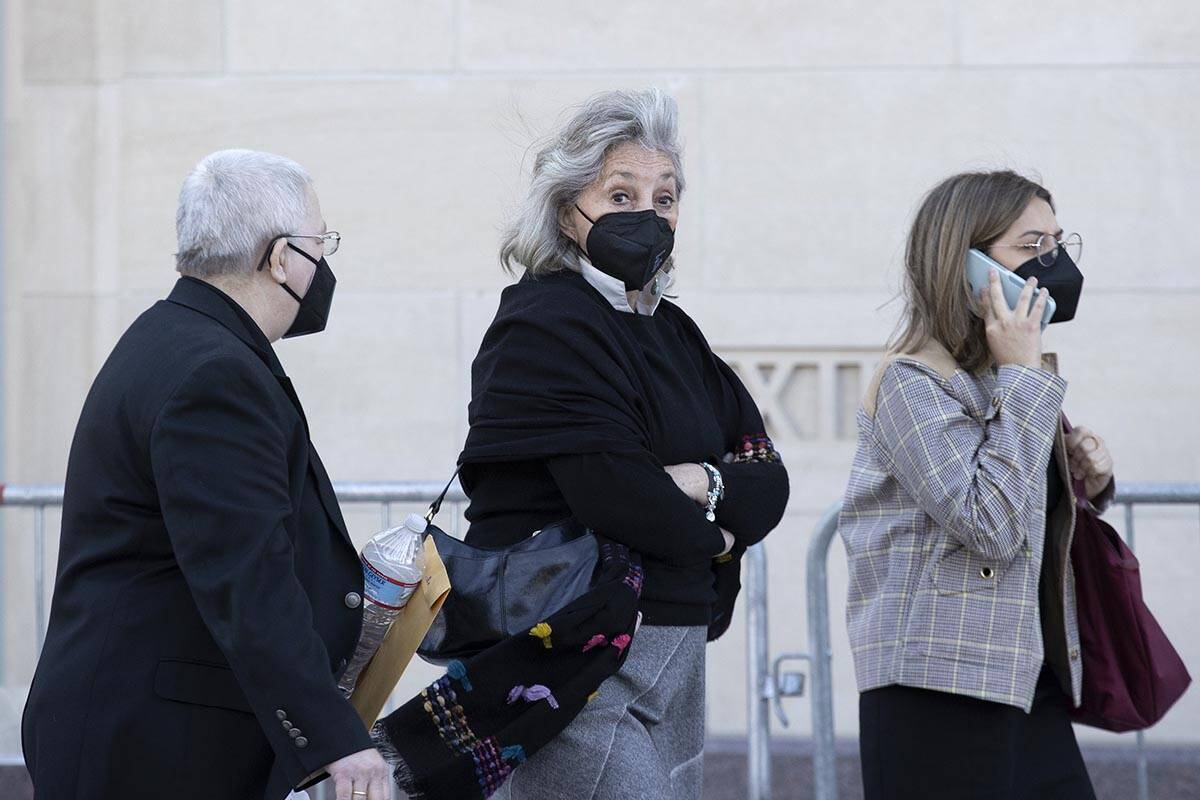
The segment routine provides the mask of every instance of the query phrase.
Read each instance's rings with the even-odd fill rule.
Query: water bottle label
[[[403,582],[390,577],[379,571],[364,558],[360,557],[364,568],[364,590],[367,597],[375,604],[390,610],[398,610],[404,607],[420,582]]]

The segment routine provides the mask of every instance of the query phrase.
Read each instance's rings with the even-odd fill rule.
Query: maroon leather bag
[[[1182,660],[1143,601],[1138,561],[1115,530],[1087,507],[1082,482],[1076,482],[1076,495],[1079,500],[1071,556],[1076,582],[1077,607],[1083,671],[1082,704],[1070,714],[1076,722],[1116,732],[1145,729],[1156,723],[1186,690],[1191,679]]]

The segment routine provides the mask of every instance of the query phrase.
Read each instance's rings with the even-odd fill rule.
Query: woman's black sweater
[[[461,458],[462,480],[470,498],[468,542],[483,547],[504,547],[518,542],[545,525],[569,516],[642,554],[645,575],[641,606],[645,623],[661,625],[710,625],[717,601],[715,557],[724,547],[721,526],[736,537],[735,555],[762,538],[781,521],[788,496],[787,472],[767,443],[764,460],[748,460],[746,437],[758,443],[758,455],[764,457],[762,419],[752,399],[733,371],[713,353],[694,322],[678,307],[664,299],[652,316],[617,311],[578,273],[566,271],[538,279],[527,277],[507,288],[472,368],[471,429]],[[718,504],[716,524],[706,521],[703,508],[680,491],[663,466],[702,461],[717,465],[725,481],[725,498]],[[737,462],[724,461],[726,453],[742,454]]]

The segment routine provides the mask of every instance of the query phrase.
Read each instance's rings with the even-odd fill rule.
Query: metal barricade
[[[807,660],[811,673],[811,696],[814,787],[816,800],[836,800],[838,793],[836,769],[836,744],[833,714],[832,667],[827,576],[828,551],[836,533],[841,504],[837,502],[824,513],[813,532],[806,558],[808,641],[808,653],[786,653],[776,657],[773,670],[767,668],[769,649],[766,613],[766,553],[755,548],[748,552],[746,590],[749,651],[748,676],[748,797],[752,800],[770,800],[771,787],[769,706],[774,702],[778,716],[785,721],[779,701],[784,695],[799,694],[803,682],[779,673],[779,664],[789,659]],[[1200,505],[1200,483],[1118,483],[1114,506],[1123,506],[1124,538],[1132,551],[1135,547],[1135,505]],[[1144,732],[1136,733],[1138,800],[1150,800]]]
[[[45,528],[46,510],[50,507],[62,507],[64,492],[63,485],[0,485],[0,506],[32,508],[34,517],[34,566],[36,638],[38,653],[43,645],[46,623],[46,533]],[[391,527],[392,506],[396,503],[431,503],[441,492],[443,485],[432,482],[343,482],[333,484],[340,504],[374,503],[380,505],[380,523],[383,528]],[[459,486],[454,485],[446,498],[452,520],[450,534],[458,536],[461,515],[459,505],[467,499]]]
[[[771,767],[771,710],[786,727],[787,719],[781,703],[784,697],[801,695],[804,691],[803,674],[782,671],[782,665],[791,660],[808,662],[811,674],[814,779],[818,799],[836,798],[836,757],[833,719],[832,684],[826,561],[830,544],[836,533],[836,523],[841,504],[835,502],[823,514],[809,543],[806,559],[807,611],[809,651],[783,653],[770,660],[767,621],[767,557],[764,543],[754,546],[746,554],[745,598],[748,630],[747,800],[769,800],[772,796]]]

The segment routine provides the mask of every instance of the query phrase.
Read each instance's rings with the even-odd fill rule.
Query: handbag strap
[[[434,517],[438,514],[446,496],[450,488],[459,475],[461,468],[461,464],[456,469],[444,488],[430,506],[425,516],[426,523],[432,523]]]

